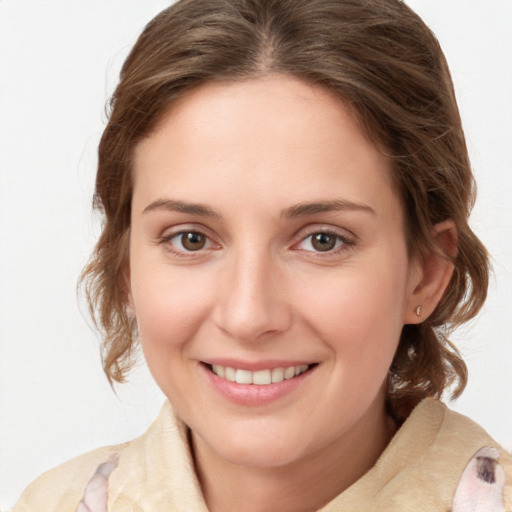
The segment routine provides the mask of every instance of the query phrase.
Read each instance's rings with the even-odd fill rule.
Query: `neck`
[[[247,512],[261,512],[271,510],[278,510],[284,512],[310,511],[319,509],[353,484],[372,467],[389,442],[396,429],[394,421],[387,417],[383,403],[380,410],[362,421],[346,435],[312,454],[284,466],[263,467],[243,466],[231,463],[215,454],[203,440],[192,433],[192,441],[197,471],[206,503],[210,512],[237,512],[242,509]]]

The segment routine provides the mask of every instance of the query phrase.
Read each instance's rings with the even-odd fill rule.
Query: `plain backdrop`
[[[41,472],[79,454],[102,445],[123,442],[143,432],[156,415],[164,399],[141,362],[133,372],[130,383],[112,392],[101,370],[98,336],[88,326],[84,307],[77,298],[76,281],[98,234],[98,221],[91,211],[97,144],[106,119],[104,105],[113,90],[122,61],[146,22],[171,2],[159,0],[0,0],[0,510],[12,506],[24,487]],[[508,449],[512,449],[512,208],[512,0],[409,0],[411,5],[438,35],[451,67],[480,193],[471,223],[493,255],[494,272],[488,302],[479,318],[457,334],[456,341],[469,366],[470,378],[466,392],[452,407],[474,418]]]

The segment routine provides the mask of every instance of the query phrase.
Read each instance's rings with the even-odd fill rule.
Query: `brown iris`
[[[206,236],[198,232],[188,232],[181,235],[181,241],[182,245],[186,250],[191,251],[196,251],[201,249],[205,247],[206,241]]]
[[[331,250],[335,247],[337,238],[336,236],[329,233],[317,233],[312,236],[311,243],[315,250],[323,252]]]

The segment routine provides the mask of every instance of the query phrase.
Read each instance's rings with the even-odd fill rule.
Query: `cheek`
[[[135,271],[132,277],[132,292],[136,315],[138,331],[144,353],[149,365],[155,360],[163,359],[175,356],[186,348],[186,344],[194,335],[206,314],[208,301],[208,287],[203,278],[191,279],[187,272],[170,272],[168,268],[161,272],[154,270],[139,273]]]
[[[201,293],[202,287],[194,286],[186,279],[182,279],[168,271],[159,275],[149,272],[143,279],[137,279],[133,291],[138,331],[142,350],[148,367],[155,381],[172,403],[178,406],[183,398],[194,392],[190,386],[193,381],[191,377],[190,352],[192,342],[206,315],[206,293]]]
[[[320,287],[316,286],[309,287],[309,292],[304,286],[300,293],[303,299],[304,316],[309,324],[336,355],[347,365],[356,364],[358,368],[389,368],[398,343],[403,324],[405,291],[405,266],[382,265],[376,264],[372,269],[366,265],[363,269],[346,269]]]

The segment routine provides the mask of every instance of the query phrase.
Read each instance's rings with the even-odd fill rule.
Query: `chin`
[[[287,466],[297,460],[298,456],[298,451],[296,447],[289,449],[285,447],[278,447],[274,445],[257,446],[247,446],[247,444],[239,446],[234,444],[227,449],[217,454],[232,464],[240,466],[259,468],[275,468]]]
[[[303,451],[305,444],[295,441],[295,437],[289,435],[290,429],[279,429],[283,432],[287,432],[288,435],[277,435],[275,429],[260,427],[254,429],[240,428],[235,431],[224,431],[222,436],[208,436],[201,438],[217,456],[232,464],[248,467],[257,467],[266,468],[287,466],[298,459]]]

